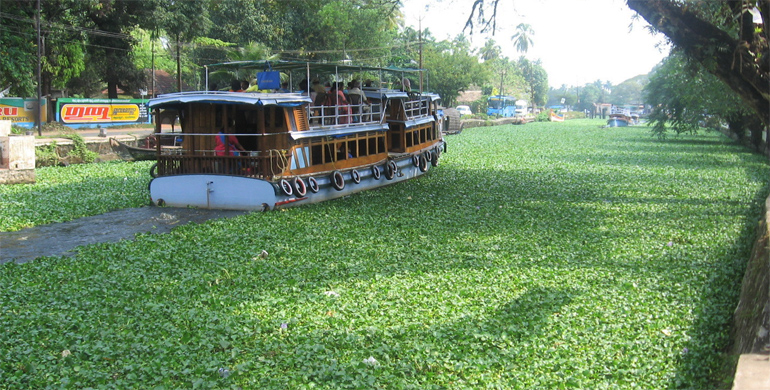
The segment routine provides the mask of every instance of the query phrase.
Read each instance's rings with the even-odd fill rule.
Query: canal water
[[[80,246],[89,244],[118,241],[124,239],[133,239],[137,233],[166,233],[175,227],[189,223],[199,223],[212,219],[232,217],[248,213],[244,211],[208,210],[183,208],[153,207],[152,206],[119,210],[95,216],[82,218],[68,222],[48,224],[13,232],[0,232],[0,264],[8,262],[24,263],[42,256],[73,256],[77,253],[75,249]]]

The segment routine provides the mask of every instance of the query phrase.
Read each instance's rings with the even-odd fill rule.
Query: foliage
[[[528,51],[529,47],[533,45],[533,39],[534,31],[530,25],[525,23],[520,23],[516,28],[516,33],[512,36],[511,40],[512,40],[516,49],[519,53],[524,54]]]
[[[662,64],[656,68],[650,78],[650,82],[645,89],[646,96],[645,101],[654,107],[649,119],[653,134],[664,138],[670,128],[677,134],[686,133],[695,133],[707,119],[716,117],[724,121],[749,114],[747,110],[742,104],[736,94],[714,76],[706,71],[698,64],[690,61],[680,53],[674,53],[664,60]]]
[[[542,111],[536,115],[535,120],[537,122],[550,122],[550,111],[546,110]]]
[[[640,75],[624,81],[617,85],[611,87],[611,94],[608,102],[616,106],[637,105],[645,103],[642,92],[644,88],[649,82],[648,75]]]
[[[55,140],[47,144],[35,147],[35,162],[37,167],[57,165],[60,161],[61,157],[58,152],[58,144]]]
[[[65,136],[73,142],[73,149],[67,155],[75,158],[84,163],[92,163],[98,157],[98,153],[92,151],[88,149],[87,145],[84,139],[80,134],[76,133],[72,133]]]
[[[149,197],[148,188],[150,162],[127,163],[119,161],[89,164],[75,164],[64,167],[45,167],[36,169],[36,184],[0,185],[0,196],[3,200],[0,204],[0,232],[17,230],[28,227],[51,223],[68,221],[76,218],[95,215],[118,209],[147,205]],[[0,378],[0,389],[7,387]],[[8,313],[3,311],[0,319]],[[4,359],[0,352],[0,362]]]
[[[443,41],[424,46],[423,56],[425,69],[427,69],[426,76],[429,80],[430,90],[439,94],[442,98],[443,104],[448,107],[454,106],[460,91],[464,91],[469,86],[473,84],[479,85],[488,78],[486,71],[479,63],[476,57],[470,54],[470,44],[468,40],[461,36],[451,41]]]
[[[742,1],[708,2],[670,0],[662,1],[626,0],[627,5],[641,16],[653,27],[667,36],[674,46],[690,59],[701,64],[705,70],[714,75],[739,96],[743,102],[755,115],[756,119],[763,122],[766,126],[770,124],[770,100],[768,92],[768,80],[770,69],[768,65],[768,36],[763,26],[767,26],[770,11],[770,2],[746,2]],[[755,28],[754,17],[754,8],[760,11],[756,16],[761,19],[760,28]]]
[[[544,106],[547,101],[549,88],[548,85],[548,77],[547,73],[539,61],[531,61],[523,56],[518,59],[518,66],[523,77],[526,83],[529,96],[528,101],[530,101],[533,107]]]
[[[10,86],[10,95],[23,96],[36,96],[37,53],[38,49],[37,40],[37,32],[35,28],[36,10],[34,2],[13,1],[13,2],[2,2],[2,29],[0,29],[0,91]]]
[[[0,388],[113,388],[300,389],[389,388],[418,389],[515,388],[519,389],[730,388],[722,352],[729,341],[729,326],[757,217],[768,191],[769,164],[717,134],[658,143],[641,128],[597,130],[600,120],[477,128],[449,138],[449,153],[442,154],[442,163],[422,178],[315,205],[184,226],[164,235],[140,234],[134,240],[80,247],[77,256],[40,258],[30,263],[0,265],[0,344]],[[1,186],[0,224],[8,224],[10,215],[32,219],[61,215],[70,219],[98,208],[125,207],[147,199],[147,163],[116,163],[38,170],[38,185]]]

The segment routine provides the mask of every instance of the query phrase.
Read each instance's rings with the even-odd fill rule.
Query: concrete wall
[[[742,282],[740,299],[734,314],[732,335],[733,345],[732,353],[740,356],[733,386],[733,390],[751,390],[770,389],[770,255],[769,247],[770,241],[770,197],[765,202],[764,213],[758,224],[756,237],[750,258]]]
[[[35,170],[35,140],[34,136],[23,136],[11,134],[11,121],[4,120],[0,122],[0,184],[34,183],[36,179]]]

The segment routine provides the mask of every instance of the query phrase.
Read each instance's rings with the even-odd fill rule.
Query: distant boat
[[[550,111],[549,117],[550,121],[555,122],[563,122],[564,120],[564,116],[556,113],[552,110],[553,111]]]
[[[623,114],[611,114],[608,120],[607,127],[627,127],[631,123],[631,119],[627,116]]]

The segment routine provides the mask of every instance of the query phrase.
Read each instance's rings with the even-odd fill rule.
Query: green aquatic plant
[[[76,257],[47,257],[29,263],[0,265],[0,388],[52,388],[359,389],[368,388],[421,389],[612,389],[729,388],[731,360],[723,354],[755,223],[768,192],[769,164],[720,135],[682,136],[664,143],[651,138],[645,128],[601,129],[601,120],[479,128],[450,137],[440,165],[421,178],[319,204],[181,226],[167,234],[141,234],[134,240],[80,247]],[[67,207],[63,215],[76,210],[72,194],[115,191],[124,177],[132,184],[121,188],[126,200],[92,196],[92,204],[133,205],[131,189],[146,199],[147,165],[122,163],[81,171],[58,168],[39,175],[39,187],[26,187],[28,197],[51,188],[45,212]],[[100,191],[77,188],[102,181]],[[4,222],[9,209],[0,208]]]

